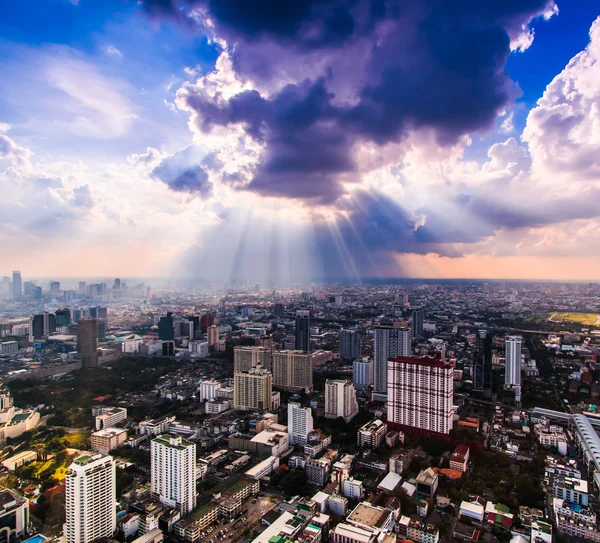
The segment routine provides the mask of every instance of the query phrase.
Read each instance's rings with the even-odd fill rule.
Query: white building
[[[165,434],[154,439],[151,444],[151,484],[152,494],[164,504],[177,510],[183,515],[192,511],[196,505],[196,445],[187,441],[180,437],[174,437]]]
[[[363,485],[362,481],[351,478],[344,481],[342,486],[343,488],[342,495],[350,499],[357,500],[362,499],[364,492]]]
[[[170,424],[175,421],[176,417],[174,416],[165,416],[157,419],[148,419],[140,422],[139,427],[139,433],[142,435],[157,436],[162,434],[167,433]]]
[[[64,535],[68,543],[90,543],[102,537],[112,537],[116,529],[116,499],[115,464],[112,457],[99,454],[79,457],[71,465],[65,480],[65,499],[66,521],[64,527]]]
[[[325,418],[336,418],[341,417],[348,423],[358,412],[358,406],[356,398],[356,392],[352,383],[348,380],[339,379],[333,380],[327,379],[325,387]]]
[[[452,428],[454,411],[453,406],[453,398],[454,386],[452,365],[434,357],[411,358],[407,357],[396,357],[388,360],[388,382],[387,417],[388,423],[418,428],[438,433],[448,434]]]
[[[411,350],[411,331],[407,328],[388,328],[383,327],[374,329],[374,348],[373,352],[374,376],[374,392],[386,393],[388,389],[387,385],[388,381],[388,370],[387,366],[389,357],[406,356],[410,356]]]
[[[217,414],[221,413],[230,409],[230,402],[227,400],[213,400],[215,401],[210,401],[205,404],[205,412],[208,414]]]
[[[23,538],[30,526],[29,511],[29,501],[10,489],[1,488],[0,491],[0,538],[4,541],[13,541],[17,538],[19,539]]]
[[[365,357],[364,358],[353,361],[353,381],[354,385],[357,390],[364,390],[373,385],[374,373],[374,366],[373,361]]]
[[[310,407],[302,407],[299,403],[291,402],[288,405],[288,423],[289,443],[291,446],[295,445],[304,446],[307,442],[307,437],[313,430],[313,421],[312,412]]]
[[[199,395],[199,401],[203,401],[207,400],[209,401],[214,400],[217,396],[217,391],[221,386],[221,382],[214,380],[204,380],[200,382],[198,389]]]
[[[100,430],[104,428],[111,428],[115,426],[119,423],[127,419],[127,409],[119,407],[101,407],[103,408],[96,409],[94,413],[96,430]]]
[[[515,388],[515,402],[521,402],[521,359],[522,337],[516,336],[507,336],[505,342],[505,385],[509,385]]]
[[[19,342],[12,340],[14,341],[8,341],[0,343],[0,354],[8,354],[16,352],[19,350],[18,343]]]
[[[91,433],[91,449],[95,452],[107,455],[112,450],[124,444],[127,439],[127,432],[125,429],[113,428],[104,428],[104,429]]]
[[[367,423],[357,431],[357,445],[360,447],[375,449],[379,447],[384,440],[387,430],[385,423],[378,419],[376,419]]]

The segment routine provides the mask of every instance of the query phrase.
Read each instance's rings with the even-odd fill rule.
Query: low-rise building
[[[125,429],[113,428],[104,428],[104,429],[91,433],[91,447],[92,451],[104,454],[107,454],[114,449],[125,444],[127,437],[127,432]]]
[[[124,421],[127,419],[127,409],[120,407],[104,407],[95,409],[95,425],[97,431],[105,428],[111,428]]]
[[[375,449],[379,447],[384,440],[387,430],[386,425],[381,420],[377,419],[369,422],[359,429],[357,435],[357,445],[360,447]]]
[[[417,477],[416,482],[417,492],[422,495],[433,498],[437,490],[438,486],[438,474],[434,472],[430,467],[426,469],[421,471]]]
[[[470,450],[468,446],[464,444],[458,444],[453,454],[450,459],[450,468],[458,471],[465,472],[467,471],[468,463],[470,454]]]

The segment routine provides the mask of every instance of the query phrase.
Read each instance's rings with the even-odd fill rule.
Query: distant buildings
[[[299,310],[296,312],[295,331],[295,349],[301,351],[310,352],[310,310]]]
[[[56,331],[56,318],[54,314],[46,312],[32,316],[30,323],[30,338],[40,338],[48,336]]]
[[[373,385],[374,373],[374,366],[373,361],[368,358],[361,358],[363,359],[358,359],[353,362],[353,381],[355,389],[360,390],[367,390]]]
[[[405,356],[409,356],[411,351],[411,343],[410,330],[407,328],[398,328],[380,327],[374,329],[374,350],[373,354],[374,364],[374,391],[380,393],[387,393],[387,385],[388,377],[387,362],[390,357]]]
[[[307,443],[308,436],[313,430],[313,421],[312,412],[309,407],[302,407],[299,403],[293,402],[288,402],[288,426],[289,444],[303,446]]]
[[[20,271],[13,271],[12,276],[12,299],[16,300],[22,297],[22,280]]]
[[[236,346],[234,349],[234,372],[242,372],[247,371],[258,366],[262,366],[266,370],[271,371],[273,354],[272,350],[266,347],[250,346]]]
[[[521,357],[522,337],[516,336],[508,336],[505,341],[505,385],[515,388],[515,402],[521,402]]]
[[[172,313],[168,312],[166,316],[160,318],[158,324],[158,331],[159,339],[165,341],[171,341],[175,339],[174,324]]]
[[[98,366],[98,323],[97,319],[83,318],[77,323],[77,353],[82,362],[82,368],[94,368]]]
[[[443,362],[438,358],[432,357],[413,358],[407,357],[389,358],[388,367],[388,388],[387,417],[388,423],[411,427],[433,432],[448,434],[452,428],[453,416],[453,399],[454,385],[453,380],[454,370],[451,364]]]
[[[356,393],[351,381],[339,379],[333,380],[327,379],[325,386],[325,418],[335,418],[342,417],[345,422],[349,422],[358,412],[358,405],[356,399]]]
[[[412,324],[411,326],[412,330],[412,334],[413,338],[422,337],[423,331],[423,319],[424,313],[422,309],[412,311]]]
[[[112,537],[116,528],[116,498],[115,465],[112,457],[98,454],[79,457],[71,465],[65,479],[65,499],[66,521],[64,527],[64,535],[68,543],[90,543],[104,537]]]
[[[352,361],[361,357],[361,338],[360,331],[356,329],[344,329],[340,331],[340,358],[344,361]]]
[[[196,508],[196,445],[179,437],[174,437],[166,434],[153,439],[151,443],[151,484],[152,494],[163,504],[178,510],[183,516]]]
[[[473,366],[473,390],[481,392],[486,396],[491,396],[492,386],[492,333],[486,330],[478,330],[476,337],[475,350]]]
[[[312,392],[313,380],[313,375],[311,354],[304,351],[293,350],[295,351],[275,351],[273,354],[273,386],[289,392],[299,392],[304,389],[308,393]]]
[[[261,367],[256,367],[247,372],[236,372],[234,375],[234,409],[241,410],[255,410],[270,411],[272,408],[272,390],[273,380],[271,372]]]

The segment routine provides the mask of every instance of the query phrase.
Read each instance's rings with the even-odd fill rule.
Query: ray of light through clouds
[[[191,277],[217,281],[249,280],[272,284],[393,276],[600,279],[600,36],[599,9],[586,9],[589,44],[571,50],[569,63],[540,83],[541,96],[519,86],[520,77],[531,78],[527,58],[539,59],[546,27],[561,35],[562,4],[547,0],[470,2],[372,0],[279,2],[272,0],[107,1],[97,13],[90,3],[54,0],[40,8],[69,24],[65,31],[42,29],[16,6],[0,26],[0,67],[5,85],[0,87],[0,241],[9,268],[60,274]],[[74,21],[82,23],[80,35],[73,30]]]

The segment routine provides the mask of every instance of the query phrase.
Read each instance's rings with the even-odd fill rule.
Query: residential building
[[[199,401],[214,400],[217,396],[217,390],[221,388],[221,382],[215,380],[209,379],[205,379],[200,382],[198,388],[198,397]]]
[[[410,330],[407,328],[398,328],[380,327],[374,329],[374,346],[373,353],[374,375],[374,392],[386,394],[388,390],[388,359],[391,357],[404,356],[410,356],[411,348],[411,341]]]
[[[312,362],[310,353],[297,350],[285,350],[283,351],[275,351],[273,355],[273,386],[289,392],[299,392],[304,389],[307,394],[312,392],[313,383]]]
[[[27,533],[30,528],[29,505],[29,501],[14,491],[6,488],[0,488],[0,533],[4,541],[12,541],[25,539]]]
[[[323,487],[326,485],[331,465],[329,461],[324,458],[318,459],[310,458],[306,460],[305,471],[308,483]]]
[[[552,494],[554,497],[585,507],[589,506],[588,483],[585,479],[578,479],[569,477],[555,476],[550,479],[550,486]]]
[[[453,415],[454,369],[452,365],[434,357],[411,358],[407,357],[389,358],[388,367],[388,387],[387,416],[388,424],[396,425],[402,427],[410,427],[436,433],[449,434],[453,424]]]
[[[342,417],[345,422],[349,422],[358,412],[358,404],[356,398],[356,392],[351,381],[341,379],[331,380],[327,379],[325,386],[325,418],[337,418]]]
[[[540,520],[532,521],[530,535],[530,543],[552,543],[553,540],[552,535],[552,524]]]
[[[261,367],[256,367],[247,372],[236,372],[234,376],[234,409],[241,410],[254,410],[271,411],[272,407],[272,390],[273,380],[271,372]]]
[[[384,439],[387,431],[386,425],[381,420],[377,419],[367,423],[357,431],[357,445],[362,448],[376,449],[380,446]]]
[[[310,310],[299,310],[296,312],[295,331],[295,349],[298,351],[310,352],[311,348],[310,339]]]
[[[507,336],[505,342],[505,385],[515,388],[515,402],[521,402],[521,350],[523,338],[518,336]]]
[[[207,340],[209,348],[213,347],[215,345],[219,342],[219,330],[218,326],[214,325],[213,325],[208,328],[207,333]]]
[[[113,428],[104,428],[104,429],[91,433],[91,447],[92,451],[106,455],[114,449],[124,444],[127,439],[127,432],[125,429]]]
[[[435,526],[404,516],[402,516],[398,521],[396,528],[398,535],[405,539],[408,539],[416,543],[438,543],[440,538],[439,531]]]
[[[65,479],[65,502],[66,520],[64,526],[64,535],[68,543],[90,543],[104,537],[111,538],[116,530],[116,497],[115,464],[111,456],[97,454],[81,456],[72,463]]]
[[[273,353],[271,349],[266,347],[248,346],[236,346],[234,349],[234,372],[245,372],[258,366],[260,366],[272,372],[272,365]]]
[[[422,495],[431,498],[433,498],[437,490],[439,482],[438,478],[438,474],[434,472],[432,468],[427,468],[419,473],[416,479],[416,484],[417,492]]]
[[[98,320],[90,318],[83,318],[77,322],[77,353],[82,362],[82,368],[94,368],[98,366]]]
[[[140,435],[157,436],[168,432],[169,426],[177,418],[174,416],[165,416],[155,419],[148,419],[140,422],[139,427],[139,431]]]
[[[353,361],[361,357],[361,332],[357,329],[342,329],[340,332],[340,358],[344,361]]]
[[[289,444],[293,446],[295,445],[302,446],[306,445],[308,436],[313,430],[313,421],[312,412],[310,407],[302,407],[301,404],[294,402],[288,402],[288,424]]]
[[[362,499],[364,493],[363,482],[354,478],[350,478],[342,482],[342,495],[350,499],[357,500]]]
[[[181,438],[165,434],[152,440],[151,445],[151,486],[152,494],[164,504],[177,510],[183,515],[191,512],[196,506],[196,445]]]
[[[93,410],[93,414],[95,417],[95,425],[97,431],[105,428],[111,428],[123,421],[127,420],[127,409],[119,407],[101,407]]]
[[[364,358],[355,360],[353,363],[353,381],[356,390],[367,390],[373,385],[374,373],[374,365],[372,360],[366,357]]]
[[[453,454],[450,459],[450,468],[462,472],[466,472],[467,470],[470,453],[470,450],[468,446],[464,444],[458,444]]]

